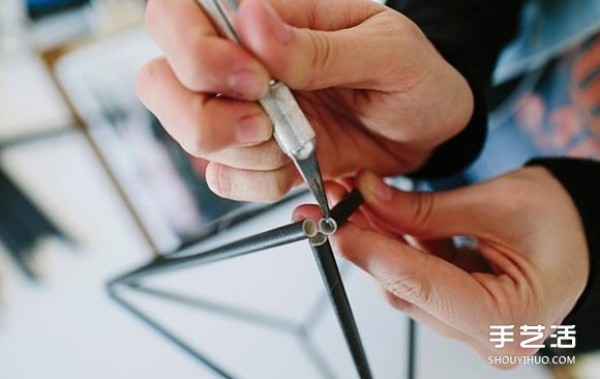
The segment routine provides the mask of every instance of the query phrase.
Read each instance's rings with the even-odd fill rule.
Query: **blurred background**
[[[0,0],[0,379],[65,378],[218,378],[205,367],[109,299],[104,284],[118,275],[190,242],[209,245],[248,235],[288,222],[293,206],[310,198],[300,194],[280,205],[269,207],[223,200],[210,193],[203,178],[203,163],[187,156],[164,132],[158,122],[137,100],[134,87],[136,73],[144,62],[161,53],[145,33],[142,22],[145,3],[141,0]],[[310,350],[294,336],[267,322],[259,325],[212,311],[194,309],[140,295],[130,295],[134,304],[181,338],[242,378],[355,378],[354,370],[333,317],[327,305],[318,274],[306,245],[298,244],[254,256],[161,277],[157,284],[174,291],[295,323],[311,323]],[[406,370],[406,317],[388,307],[369,278],[343,263],[343,273],[376,379],[403,378]],[[540,378],[567,377],[594,378],[595,358],[582,358],[575,373],[529,365],[509,372],[493,370],[464,345],[450,341],[421,328],[417,335],[417,378]],[[226,222],[214,220],[227,213]]]

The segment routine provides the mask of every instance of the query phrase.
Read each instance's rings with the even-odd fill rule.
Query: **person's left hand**
[[[492,355],[529,356],[538,350],[520,347],[519,326],[545,325],[545,338],[552,332],[551,325],[559,325],[570,312],[586,286],[589,269],[588,250],[582,224],[577,209],[565,189],[547,170],[539,167],[529,167],[485,183],[448,192],[428,193],[423,192],[407,193],[390,188],[374,174],[362,174],[357,179],[358,187],[365,199],[365,205],[334,235],[333,242],[340,254],[376,278],[384,288],[387,297],[394,306],[444,335],[459,339],[473,347],[484,357]],[[515,325],[514,341],[499,351],[490,340],[491,325]],[[478,245],[471,249],[456,249],[448,238],[454,236],[473,236]],[[303,206],[296,210],[295,217],[320,218],[319,210],[312,206]],[[337,194],[338,199],[343,195],[341,189],[331,185],[328,192]],[[404,241],[407,234],[418,240],[413,247]]]

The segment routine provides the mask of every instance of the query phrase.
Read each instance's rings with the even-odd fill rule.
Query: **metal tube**
[[[335,234],[338,228],[337,223],[333,218],[329,218],[325,217],[319,221],[318,225],[319,231],[327,236],[331,236]]]
[[[178,256],[173,258],[163,258],[111,281],[108,285],[110,295],[123,306],[171,341],[205,364],[222,377],[231,379],[231,376],[195,350],[122,298],[116,292],[118,284],[126,284],[135,286],[136,280],[170,270],[189,267],[195,264],[205,264],[227,259],[291,243],[305,239],[310,239],[312,248],[329,296],[361,379],[371,379],[372,377],[350,305],[327,236],[319,232],[318,224],[312,220],[305,220],[278,228],[207,251],[196,252],[200,247],[190,246],[177,252]],[[361,204],[362,198],[359,192],[354,192],[331,210],[332,219],[341,226]],[[144,289],[145,292],[196,306],[208,305],[202,302],[159,291]]]
[[[109,287],[109,294],[113,300],[114,300],[135,316],[137,317],[161,335],[202,363],[220,377],[224,379],[235,379],[235,377],[230,374],[217,364],[202,354],[196,351],[190,346],[156,321],[145,314],[119,295],[115,287]]]
[[[216,314],[222,317],[227,317],[289,332],[297,332],[299,326],[290,320],[249,309],[245,309],[206,299],[197,298],[192,296],[142,285],[132,284],[124,287],[147,296],[151,296],[166,301],[174,302],[185,306],[204,310],[204,311]]]
[[[317,229],[313,220],[305,220],[290,224],[218,247],[207,251],[204,251],[189,255],[157,260],[150,264],[114,280],[113,282],[130,282],[140,278],[155,275],[167,271],[180,268],[187,268],[196,265],[206,264],[224,260],[280,246],[299,241],[312,237],[313,231]]]
[[[315,231],[318,227],[313,220],[304,220],[265,232],[206,251],[197,252],[198,247],[192,246],[177,252],[177,258],[162,258],[113,280],[113,282],[131,281],[174,269],[215,262],[276,247],[306,239],[315,237]],[[331,210],[331,216],[340,227],[358,208],[362,202],[362,196],[358,191],[354,191]]]
[[[220,218],[209,223],[203,227],[201,233],[192,239],[185,241],[173,251],[161,255],[170,258],[177,256],[190,254],[191,250],[197,249],[198,244],[217,234],[240,224],[254,217],[288,204],[305,195],[307,191],[299,191],[295,191],[272,206],[268,206],[257,204],[250,204],[241,207],[231,212]]]
[[[353,314],[333,253],[330,243],[327,239],[325,242],[320,241],[316,244],[312,243],[310,245],[319,268],[333,307],[360,378],[361,379],[372,379],[372,376],[367,359]]]
[[[409,318],[408,321],[408,339],[407,370],[407,379],[416,379],[416,363],[417,357],[416,337],[417,327],[416,323],[413,319]]]
[[[323,379],[337,379],[337,378],[332,369],[314,344],[306,330],[302,330],[297,334],[301,342],[300,343],[301,347],[308,356],[315,366],[321,373]]]
[[[339,203],[331,210],[331,218],[336,222],[338,227],[343,225],[352,214],[358,210],[363,201],[363,198],[359,191],[355,190],[349,194]]]

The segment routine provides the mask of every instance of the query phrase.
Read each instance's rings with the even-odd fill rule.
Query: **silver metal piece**
[[[284,153],[296,159],[302,160],[307,158],[314,153],[316,145],[316,139],[315,134],[309,122],[300,108],[291,91],[286,85],[281,82],[277,82],[270,86],[270,92],[259,101],[262,106],[271,119],[274,129],[274,137]]]
[[[328,236],[330,236],[334,235],[337,230],[338,226],[336,221],[332,218],[323,218],[319,221],[318,226],[318,228],[319,232]]]
[[[324,245],[328,240],[328,236],[324,235],[326,234],[318,233],[317,235],[312,238],[309,239],[311,246],[316,247]]]
[[[307,158],[300,160],[296,160],[294,161],[300,172],[303,178],[324,214],[326,218],[331,218],[331,212],[329,207],[320,170],[315,154],[311,154]]]
[[[319,232],[319,228],[317,224],[314,220],[310,219],[305,219],[307,220],[304,220],[302,225],[302,229],[306,237],[311,238],[315,237]]]
[[[198,2],[209,16],[213,24],[222,36],[227,38],[230,40],[239,44],[240,41],[234,26],[234,22],[232,16],[237,10],[238,6],[237,1],[233,0],[217,1],[219,0],[197,0]]]
[[[309,122],[299,106],[291,90],[282,82],[271,80],[269,90],[266,96],[259,100],[261,105],[269,117],[273,125],[275,139],[284,153],[292,158],[319,205],[326,217],[331,216],[324,190],[322,178],[318,163],[315,158],[316,142],[316,136]],[[234,42],[239,44],[240,40],[236,32],[232,16],[238,7],[236,0],[196,0],[211,18],[214,25],[223,36]]]

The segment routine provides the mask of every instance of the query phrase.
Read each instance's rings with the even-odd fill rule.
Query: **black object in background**
[[[24,274],[31,279],[39,279],[31,264],[36,245],[41,238],[50,236],[65,237],[58,229],[11,180],[4,171],[0,169],[0,238],[11,258]]]
[[[90,0],[24,0],[26,3],[28,15],[32,20],[36,20],[46,16],[52,15],[63,11],[75,9],[90,3]]]
[[[154,136],[166,150],[186,186],[195,198],[199,214],[211,222],[221,218],[224,214],[228,214],[240,208],[245,203],[220,197],[213,192],[209,187],[207,182],[202,175],[195,171],[189,160],[190,158],[177,142],[170,136],[157,118],[152,113],[148,112],[149,122]],[[207,232],[203,231],[196,235],[188,236],[182,236],[184,243],[194,239],[194,237],[204,236]]]

